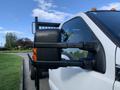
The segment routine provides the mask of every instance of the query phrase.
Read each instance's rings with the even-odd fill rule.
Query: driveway
[[[24,73],[25,71],[24,76],[24,82],[25,90],[36,90],[35,87],[34,80],[31,80],[30,78],[29,65],[29,60],[27,54],[28,53],[18,53],[16,54],[24,58]],[[41,79],[40,82],[40,90],[50,90],[48,82],[48,78],[44,79]]]

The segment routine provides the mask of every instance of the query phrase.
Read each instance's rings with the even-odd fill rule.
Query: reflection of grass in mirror
[[[20,84],[20,70],[22,62],[21,61],[22,58],[18,56],[11,54],[0,54],[0,90],[19,90]]]
[[[88,53],[89,52],[85,51],[81,50],[82,51],[70,52],[70,53],[75,60],[79,60],[79,58],[86,58]]]

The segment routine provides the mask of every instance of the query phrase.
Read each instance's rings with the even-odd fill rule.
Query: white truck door
[[[117,48],[116,57],[116,80],[114,86],[114,90],[120,90],[120,57],[119,59],[120,52],[120,48]]]
[[[78,16],[70,20],[63,24],[62,29],[64,29],[69,35],[68,41],[66,42],[72,42],[76,43],[82,41],[97,41],[101,44],[100,49],[100,50],[96,56],[95,58],[96,62],[96,64],[93,70],[81,69],[83,68],[77,67],[71,67],[61,68],[57,69],[49,70],[49,81],[51,90],[113,90],[113,86],[115,79],[115,48],[116,46],[111,41],[89,18],[84,14],[80,14],[80,16]],[[80,50],[76,48],[77,49],[72,49],[71,48],[64,50],[64,51],[70,54],[76,60],[80,59],[81,58],[87,58],[90,54],[90,56],[92,55],[91,52]],[[112,53],[109,53],[110,52]]]

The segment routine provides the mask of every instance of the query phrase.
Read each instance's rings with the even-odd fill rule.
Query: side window
[[[67,41],[65,42],[72,43],[78,43],[83,41],[86,42],[98,41],[97,39],[90,28],[89,27],[81,17],[76,17],[63,24],[62,29],[67,33],[68,37]],[[63,52],[69,54],[70,56],[70,58],[71,56],[73,60],[79,60],[81,58],[86,58],[90,56],[91,54],[92,56],[91,52],[85,51],[86,50],[81,50],[77,48],[69,48],[67,49],[63,49]],[[96,57],[97,61],[95,69],[97,71],[105,73],[103,72],[105,72],[105,68],[102,67],[105,67],[105,61],[104,63],[105,59],[104,61],[105,58],[103,58],[103,60],[100,61],[100,59],[97,59],[99,55],[96,54],[95,59]],[[100,53],[97,54],[100,54],[101,52],[100,50]],[[103,49],[102,46],[101,48]],[[102,52],[103,53],[104,49]],[[104,57],[104,55],[102,56]]]
[[[62,28],[68,35],[69,37],[67,41],[69,44],[69,42],[72,43],[78,43],[82,41],[87,42],[96,40],[95,39],[95,38],[89,27],[87,25],[82,18],[78,17],[75,18],[65,23]],[[88,53],[87,51],[78,49],[79,48],[72,49],[74,48],[67,48],[69,49],[64,49],[64,52],[68,53],[72,56],[74,60],[79,60],[79,58],[83,58],[87,57]]]

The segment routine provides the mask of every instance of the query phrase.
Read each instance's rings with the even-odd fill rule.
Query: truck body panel
[[[120,90],[120,82],[116,81],[114,85],[114,90]]]
[[[92,31],[99,40],[101,43],[103,45],[106,56],[106,72],[104,74],[94,71],[85,70],[81,68],[75,67],[60,68],[58,69],[53,70],[49,70],[49,74],[50,76],[49,80],[50,85],[54,85],[50,87],[57,87],[58,90],[89,90],[113,90],[113,86],[115,81],[115,55],[116,45],[103,33],[100,29],[86,14],[82,13],[81,13],[76,16],[78,17],[82,17],[87,24],[91,29]],[[53,90],[55,89],[50,89]],[[61,26],[62,28],[62,25]]]
[[[120,48],[118,46],[116,54],[116,64],[119,65],[120,65],[120,55],[119,57],[120,52]]]

